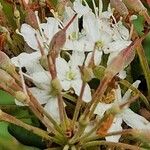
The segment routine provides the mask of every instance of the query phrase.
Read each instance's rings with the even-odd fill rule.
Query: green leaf
[[[0,122],[0,150],[39,150],[39,149],[32,147],[25,146],[21,144],[12,137],[9,133],[7,129],[8,127],[8,123],[4,122]]]
[[[22,144],[30,146],[34,146],[41,149],[45,149],[47,146],[47,142],[42,139],[42,137],[39,137],[39,136],[32,133],[33,132],[28,131],[25,129],[21,127],[11,124],[9,124],[8,129],[9,133],[14,136],[17,140],[21,142]]]
[[[1,90],[0,91],[0,105],[10,105],[15,104],[14,99],[14,97],[13,97],[7,93]]]
[[[137,17],[139,17],[135,20],[133,20],[133,24],[135,29],[138,33],[140,35],[142,35],[142,32],[144,28],[144,17],[138,15]]]

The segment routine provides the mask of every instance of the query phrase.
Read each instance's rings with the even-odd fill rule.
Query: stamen
[[[43,49],[39,40],[36,33],[35,32],[35,37],[38,44],[38,46],[40,50],[42,56],[45,55],[44,49]]]
[[[98,18],[98,8],[97,8],[94,0],[92,0],[93,5],[96,18]]]
[[[102,14],[103,6],[102,0],[99,0],[99,16]]]
[[[129,39],[127,40],[131,40],[133,34],[134,26],[135,25],[131,24],[129,36]]]
[[[85,1],[87,0],[83,0],[84,4],[85,2],[86,7],[89,7],[88,3]]]
[[[19,33],[19,29],[15,29],[17,30],[15,32],[20,35],[23,36],[21,33],[20,31]]]
[[[60,28],[63,29],[64,27],[64,26],[63,22],[59,19],[58,14],[56,14],[56,13],[52,8],[50,11],[53,15],[56,20],[57,18]]]
[[[44,41],[44,36],[42,30],[40,26],[40,21],[38,15],[38,11],[35,11],[35,14],[37,21],[40,33]]]

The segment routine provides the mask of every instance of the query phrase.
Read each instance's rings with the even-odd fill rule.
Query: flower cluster
[[[63,20],[61,21],[54,11],[54,17],[50,17],[46,18],[47,22],[45,23],[40,23],[37,12],[35,12],[36,17],[38,21],[38,29],[35,29],[26,23],[22,24],[19,34],[23,37],[26,42],[35,52],[30,53],[21,53],[19,56],[12,58],[12,62],[17,66],[25,67],[27,72],[23,74],[34,83],[35,87],[29,88],[31,92],[40,103],[44,105],[45,110],[49,113],[60,123],[59,113],[59,109],[57,101],[57,97],[54,93],[51,84],[52,79],[47,69],[45,69],[42,63],[41,59],[43,55],[47,55],[49,50],[49,46],[50,42],[55,34],[59,31],[63,29],[75,14],[77,12],[77,16],[68,28],[66,32],[66,41],[61,50],[65,53],[68,58],[66,58],[60,55],[56,58],[56,67],[58,78],[63,89],[62,93],[68,92],[73,92],[78,96],[80,95],[82,84],[82,75],[80,67],[84,66],[89,67],[91,61],[93,56],[94,61],[92,65],[96,66],[100,65],[103,54],[109,54],[107,65],[118,55],[120,51],[126,48],[131,44],[130,35],[129,31],[123,24],[121,20],[117,22],[114,16],[113,17],[113,12],[110,7],[106,12],[102,12],[102,3],[99,4],[99,8],[96,7],[93,0],[94,13],[85,1],[85,6],[79,1],[81,0],[77,0],[73,3],[73,7],[65,7],[65,10]],[[134,113],[131,109],[127,108],[115,119],[108,132],[121,130],[121,124],[123,119],[130,127],[137,128],[150,128],[150,123],[141,116]],[[118,85],[117,89],[113,89],[115,94],[114,98],[114,102],[110,104],[106,104],[105,102],[101,102],[98,104],[94,113],[101,117],[103,117],[105,111],[111,107],[115,103],[121,103],[126,102],[130,96],[131,90],[127,91],[122,99],[121,93],[121,89]],[[91,88],[90,88],[89,84],[86,84],[82,98],[84,102],[89,103],[92,98]],[[119,77],[124,78],[126,77],[126,72],[120,69]],[[118,137],[112,137],[106,139],[114,141],[118,141]],[[135,84],[139,84],[138,80]],[[15,104],[18,104],[17,100]],[[64,102],[64,106],[66,105]],[[137,122],[139,123],[137,126]]]
[[[134,95],[131,89],[128,89],[122,97],[122,91],[123,91],[117,81],[112,81],[115,77],[119,80],[127,78],[125,69],[129,64],[134,54],[129,58],[128,53],[126,54],[125,50],[131,49],[134,44],[131,39],[131,32],[122,22],[122,18],[116,19],[113,10],[109,5],[107,11],[103,11],[103,5],[101,0],[99,0],[99,4],[98,8],[93,0],[92,0],[93,6],[93,11],[85,0],[83,3],[79,0],[75,0],[71,6],[66,6],[61,19],[56,11],[50,10],[54,17],[47,17],[45,23],[41,23],[37,10],[35,13],[38,28],[34,28],[30,25],[26,23],[22,24],[20,29],[16,32],[23,37],[25,41],[32,51],[31,53],[24,52],[17,56],[11,59],[12,63],[17,67],[21,68],[25,68],[25,71],[21,71],[22,79],[32,81],[33,86],[27,89],[44,108],[45,111],[55,120],[58,125],[63,125],[63,118],[67,117],[69,126],[72,118],[65,112],[65,107],[70,105],[67,102],[75,103],[75,110],[73,118],[73,135],[76,135],[76,128],[79,130],[84,119],[89,119],[83,132],[86,136],[93,128],[93,121],[94,125],[101,120],[107,120],[109,124],[109,115],[113,116],[108,127],[106,131],[102,131],[104,127],[100,125],[93,133],[93,135],[99,134],[103,135],[104,134],[123,130],[122,123],[125,122],[130,127],[134,129],[150,129],[150,122],[143,117],[137,114],[128,107],[130,103],[128,100]],[[100,72],[104,78],[99,77],[101,83],[97,89],[92,87],[90,81],[97,78],[95,70],[102,67],[104,71]],[[119,142],[120,135],[106,136],[106,141]],[[137,89],[141,81],[137,80],[131,86]],[[81,106],[82,105],[84,112],[82,117],[79,117],[79,113],[82,113]],[[16,99],[16,105],[25,105]],[[74,140],[81,135],[77,135]],[[53,53],[57,53],[57,55],[53,55]],[[107,68],[105,69],[102,65],[103,65]],[[111,86],[107,87],[109,83]]]

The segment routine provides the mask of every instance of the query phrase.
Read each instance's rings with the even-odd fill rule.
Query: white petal
[[[95,65],[99,65],[101,61],[102,55],[102,51],[96,50],[95,53],[94,57],[94,61]]]
[[[130,98],[132,90],[130,89],[128,89],[124,95],[122,99],[122,102],[125,102]],[[141,82],[140,80],[136,80],[132,85],[133,87],[138,88],[138,87]]]
[[[34,52],[29,54],[27,53],[22,53],[16,57],[13,57],[11,60],[13,64],[14,62],[15,66],[20,67],[18,66],[22,67],[25,67],[27,71],[27,74],[30,74],[35,72],[42,71],[43,69],[41,65],[40,64],[39,60],[41,56],[42,55],[38,52]],[[19,64],[18,62],[19,60]]]
[[[79,51],[83,52],[84,50],[84,52],[88,51],[92,51],[94,48],[94,43],[88,40],[87,37],[82,37],[81,39],[77,40],[73,40],[67,39],[67,40],[64,46],[64,49],[69,50]]]
[[[48,72],[44,70],[42,72],[38,72],[31,74],[31,76],[33,79],[33,83],[39,88],[44,89],[48,91],[50,91],[51,87],[50,88],[51,77],[49,73],[50,72]]]
[[[91,91],[91,90],[88,84],[87,84],[84,91],[83,97],[83,101],[88,103],[89,102],[92,100]]]
[[[67,91],[68,90],[71,88],[71,82],[68,80],[61,80],[63,81],[60,80],[63,90]]]
[[[44,31],[44,33],[47,39],[47,44],[49,44],[51,40],[55,33],[57,33],[59,29],[58,28],[58,22],[55,18],[51,17],[48,17],[47,19],[47,23],[44,23],[40,24],[40,26]]]
[[[101,30],[100,31],[99,35],[100,33],[100,37],[99,41],[103,42],[102,43],[102,47],[103,46],[107,45],[112,42],[112,38],[110,34],[105,31]],[[106,28],[108,27],[104,27]],[[106,30],[107,29],[105,29],[105,30]]]
[[[19,106],[26,106],[26,105],[20,102],[16,99],[15,100],[15,104]]]
[[[125,110],[124,111],[121,115],[122,115],[122,118],[126,124],[134,129],[150,129],[150,122],[143,117],[135,113],[130,109],[129,108]]]
[[[38,101],[40,104],[44,104],[47,103],[51,96],[49,91],[43,90],[38,89],[40,88],[32,87],[34,88],[29,88],[30,91],[33,95]]]
[[[92,10],[87,6],[83,6],[80,0],[75,0],[73,4],[73,7],[76,12],[76,14],[77,12],[79,17],[80,17],[85,14],[89,12],[90,11]]]
[[[87,84],[85,88],[84,93],[82,98],[84,102],[88,102],[87,103],[91,101],[92,97],[91,96],[91,90],[88,84]],[[79,97],[80,93],[82,84],[82,80],[76,80],[72,82],[72,86],[75,91],[75,95],[76,93]]]
[[[121,89],[119,85],[118,86],[118,87],[115,91],[115,103],[119,103],[118,102],[120,103],[122,100]]]
[[[127,75],[125,70],[122,70],[122,72],[121,70],[117,76],[122,79],[125,79]]]
[[[124,40],[128,40],[129,36],[129,30],[124,26],[123,25],[121,21],[120,21],[116,24],[115,24],[114,28],[114,32],[113,36],[114,40],[123,39]]]
[[[53,119],[59,123],[60,123],[59,111],[58,102],[56,97],[51,97],[53,98],[49,99],[48,103],[46,104],[44,108],[53,118]]]
[[[122,118],[118,117],[116,118],[115,118],[109,130],[108,129],[108,133],[112,132],[121,131],[122,129],[121,125],[122,123]],[[118,142],[121,136],[122,135],[118,135],[114,136],[110,136],[106,137],[106,141],[114,142]]]
[[[83,16],[83,27],[85,30],[87,35],[94,43],[98,41],[99,41],[100,37],[99,31],[100,33],[99,28],[99,24],[97,19],[93,13],[91,12],[89,12],[89,13]]]
[[[69,70],[69,66],[66,60],[60,57],[59,56],[56,60],[56,66],[58,77],[60,80],[64,80],[66,78],[66,74]]]
[[[104,46],[104,50],[103,48],[105,54],[111,53],[114,52],[120,52],[121,51],[131,44],[131,41],[117,40],[119,41],[114,41],[110,43],[108,45],[107,44],[105,48]]]
[[[94,57],[94,61],[95,65],[99,65],[101,61],[102,55],[102,51],[96,50],[95,53]],[[85,67],[86,65],[87,67],[90,62],[92,56],[92,52],[88,53],[88,54],[85,61]]]
[[[88,53],[88,54],[85,61],[85,66],[88,66],[90,62],[92,56],[92,52]]]
[[[27,24],[22,24],[21,28],[20,31],[21,29],[21,34],[26,42],[31,48],[35,50],[39,50],[39,48],[35,35],[36,34],[38,38],[42,45],[42,40],[39,33],[33,28],[29,25]]]
[[[77,66],[82,66],[83,62],[85,58],[84,52],[74,51],[73,52],[70,58],[69,65],[71,69],[75,69],[79,67]]]
[[[103,103],[100,102],[100,104],[99,102],[94,112],[94,114],[98,114],[97,115],[101,117],[99,118],[103,117],[104,114],[106,110],[107,110],[112,107],[113,104],[109,104]]]
[[[73,33],[74,33],[78,34],[79,30],[78,25],[78,17],[76,17],[73,21],[69,27],[66,32],[67,36],[69,36]],[[75,14],[75,13],[72,9],[71,7],[65,7],[65,13],[63,21],[64,25],[65,26],[66,26]]]
[[[108,66],[112,61],[119,53],[120,52],[111,52],[109,55],[107,63]]]

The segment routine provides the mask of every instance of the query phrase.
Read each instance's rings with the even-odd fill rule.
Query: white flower
[[[87,5],[87,3],[86,3],[86,6],[83,6],[81,0],[75,0],[73,4],[73,7],[76,12],[78,14],[79,17],[83,16],[84,14],[88,13],[89,11],[92,11],[91,8]],[[85,2],[86,2],[86,1]]]
[[[148,121],[143,117],[139,115],[134,112],[129,108],[125,108],[121,113],[116,116],[111,127],[110,128],[108,132],[118,131],[122,130],[122,129],[121,125],[123,121],[129,126],[134,129],[150,129],[150,122]],[[131,95],[132,90],[128,89],[122,98],[121,94],[121,90],[119,86],[118,88],[115,92],[116,98],[114,102],[114,103],[111,104],[99,103],[94,113],[101,117],[104,115],[105,111],[112,107],[112,105],[117,104],[125,103]],[[106,137],[106,140],[116,142],[118,142],[120,135],[116,135],[118,136],[114,136]],[[140,81],[137,80],[134,84],[133,82],[133,86],[137,88],[140,82]]]
[[[74,20],[69,27],[66,32],[66,42],[63,48],[64,50],[68,50],[83,51],[91,51],[93,48],[93,43],[89,41],[89,39],[83,34],[85,33],[79,32],[79,16],[77,16]],[[68,23],[75,14],[74,10],[70,7],[65,7],[65,13],[64,17],[65,15],[63,22],[64,26],[68,24]]]
[[[54,119],[59,123],[60,123],[59,112],[57,97],[58,96],[52,95],[51,81],[51,77],[49,73],[50,72],[44,71],[42,72],[37,72],[31,75],[31,77],[33,80],[33,82],[36,86],[37,87],[29,88],[30,91],[33,95],[39,102],[40,104],[44,104],[44,108],[53,118]],[[64,105],[65,107],[65,104]]]
[[[62,85],[63,89],[67,91],[68,90],[71,88],[73,88],[76,94],[79,96],[80,94],[82,82],[80,71],[78,66],[83,64],[84,58],[84,53],[78,52],[73,52],[73,53],[70,58],[69,62],[68,62],[64,59],[60,57],[58,57],[56,61],[56,65],[58,77]],[[85,90],[83,95],[83,99],[85,102],[89,102],[91,99],[91,91],[89,85],[87,84],[85,88]]]
[[[53,36],[56,32],[58,32],[59,28],[58,30],[58,24],[59,24],[57,20],[58,19],[52,18],[54,17],[49,17],[47,18],[47,22],[45,23],[41,23],[40,24],[39,19],[37,15],[37,12],[35,12],[36,16],[38,21],[39,29],[35,29],[29,25],[25,23],[23,25],[22,23],[21,30],[20,28],[21,33],[18,33],[23,37],[26,42],[32,49],[36,50],[40,50],[39,47],[38,40],[42,48],[46,51],[47,51],[47,48]]]
[[[34,52],[29,54],[24,52],[25,53],[22,53],[16,57],[13,57],[11,60],[13,64],[17,67],[25,67],[25,68],[27,72],[25,73],[30,74],[31,74],[35,72],[42,71],[43,69],[41,65],[40,64],[39,60],[41,56],[40,52]]]

